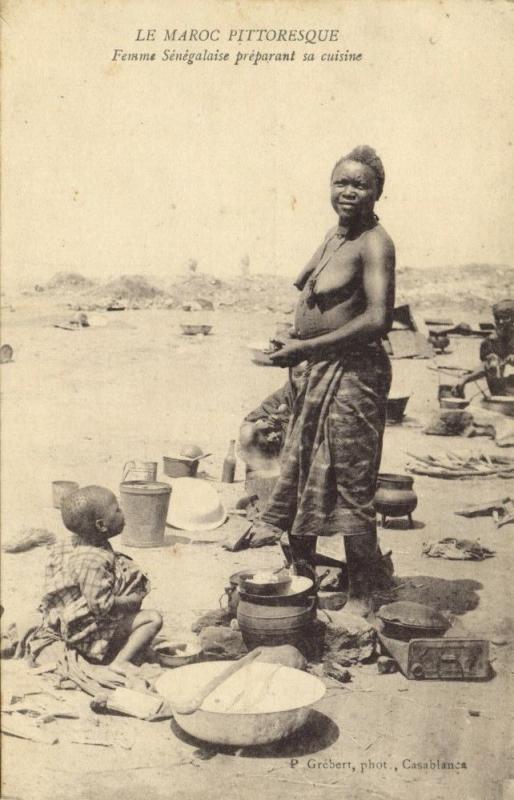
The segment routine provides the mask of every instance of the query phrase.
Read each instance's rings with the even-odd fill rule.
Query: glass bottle
[[[222,482],[230,483],[234,482],[236,466],[235,445],[235,440],[230,440],[228,451],[223,463],[222,476]]]

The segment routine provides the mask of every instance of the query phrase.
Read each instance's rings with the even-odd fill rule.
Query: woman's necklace
[[[313,272],[312,276],[308,279],[307,286],[307,292],[306,303],[308,307],[312,309],[316,304],[316,286],[317,278],[330,262],[332,256],[347,240],[349,230],[339,228],[339,232],[335,234],[340,241],[335,249],[321,265]],[[377,214],[371,213],[370,217],[361,224],[359,232],[360,233],[375,226],[379,221]],[[321,263],[326,253],[327,248],[332,240],[333,236],[327,242],[320,258]]]

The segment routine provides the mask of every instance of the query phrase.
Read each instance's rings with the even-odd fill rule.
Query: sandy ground
[[[183,800],[218,795],[226,798],[295,797],[304,790],[313,798],[359,798],[501,800],[510,774],[513,629],[507,605],[512,575],[512,524],[497,531],[491,519],[467,520],[452,513],[461,504],[513,493],[506,480],[448,481],[417,477],[415,483],[419,501],[413,531],[400,524],[380,531],[382,548],[392,549],[397,576],[415,578],[412,599],[431,602],[460,616],[471,634],[489,639],[495,678],[487,683],[409,682],[399,674],[381,677],[373,664],[352,669],[353,682],[326,694],[301,735],[274,747],[239,753],[224,751],[205,761],[198,756],[197,746],[170,722],[150,723],[118,717],[97,719],[99,731],[110,738],[111,747],[79,745],[71,741],[80,721],[58,721],[59,744],[49,746],[3,736],[3,797],[30,800],[124,797]],[[66,311],[32,306],[28,300],[4,315],[2,340],[14,346],[15,362],[2,366],[2,524],[5,537],[29,525],[60,527],[51,505],[51,480],[68,479],[118,488],[124,463],[133,458],[161,461],[175,438],[196,441],[213,454],[204,464],[207,474],[217,480],[229,439],[236,437],[241,417],[286,378],[282,371],[253,366],[245,345],[273,333],[278,317],[272,314],[205,313],[201,320],[214,324],[213,335],[200,339],[180,336],[179,324],[192,316],[166,310],[99,314],[108,324],[72,333],[54,328],[51,321],[66,316]],[[168,532],[163,549],[127,550],[150,573],[153,589],[145,605],[162,610],[171,629],[185,633],[198,613],[216,607],[230,574],[243,567],[280,564],[277,547],[231,554],[217,546]],[[424,436],[421,425],[436,404],[437,377],[426,360],[394,361],[394,390],[411,393],[405,425],[387,427],[382,471],[403,471],[408,453],[444,450],[498,452],[488,439],[463,440]],[[39,549],[23,554],[2,556],[2,602],[7,622],[38,607],[46,551]],[[421,544],[450,534],[479,540],[496,551],[496,557],[481,563],[434,560],[421,556]],[[478,348],[477,340],[453,340],[451,353],[439,358],[439,363],[471,365]],[[242,464],[238,464],[237,481],[230,487],[217,485],[227,506],[244,493]],[[411,768],[412,763],[438,760],[466,763],[466,768],[448,770]],[[19,676],[20,664],[4,661],[4,686]],[[71,701],[90,720],[87,698],[75,691]],[[333,766],[348,761],[352,767]]]

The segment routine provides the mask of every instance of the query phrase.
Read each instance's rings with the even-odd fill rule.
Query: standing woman
[[[393,243],[373,212],[384,186],[383,163],[371,147],[360,145],[339,160],[331,175],[331,202],[339,223],[330,231],[294,285],[300,290],[293,335],[271,358],[276,366],[291,367],[305,360],[308,364],[295,400],[282,457],[281,476],[260,522],[288,532],[294,562],[300,570],[313,568],[317,536],[343,536],[349,576],[348,610],[364,616],[370,611],[378,549],[375,512],[373,504],[381,456],[387,398],[391,380],[391,366],[380,340],[390,329],[394,305],[394,280],[395,252]]]

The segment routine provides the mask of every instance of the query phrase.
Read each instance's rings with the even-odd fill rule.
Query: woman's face
[[[348,224],[366,218],[372,213],[378,192],[375,174],[372,169],[363,163],[351,160],[345,160],[336,167],[331,179],[331,203],[342,224]]]

